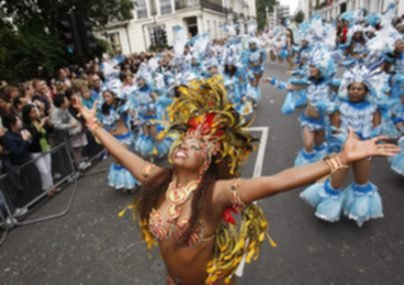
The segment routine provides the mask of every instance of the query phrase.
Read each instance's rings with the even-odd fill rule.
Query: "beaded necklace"
[[[169,185],[168,189],[166,193],[166,199],[168,203],[168,214],[167,221],[171,223],[177,219],[181,213],[180,206],[186,202],[189,198],[192,192],[195,191],[199,183],[200,183],[200,179],[192,180],[185,185],[184,186],[180,185],[176,186],[178,178],[174,175],[173,179]]]

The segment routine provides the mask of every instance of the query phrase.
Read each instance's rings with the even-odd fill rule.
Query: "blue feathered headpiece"
[[[384,99],[388,90],[388,75],[381,71],[379,68],[375,69],[370,69],[364,65],[357,64],[344,72],[342,80],[340,87],[338,97],[341,98],[346,99],[348,95],[348,87],[353,83],[363,83],[368,89],[371,96],[368,100],[372,100],[376,102],[381,99]]]
[[[331,52],[328,50],[324,48],[317,47],[311,52],[308,64],[315,67],[319,70],[321,74],[324,78],[328,79],[335,74],[335,63]]]

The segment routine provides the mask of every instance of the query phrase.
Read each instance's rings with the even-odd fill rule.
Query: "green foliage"
[[[66,65],[67,63],[63,57],[63,51],[60,46],[56,45],[57,39],[51,36],[36,35],[23,33],[19,33],[7,31],[2,31],[0,34],[0,41],[2,42],[2,46],[0,54],[0,74],[1,78],[10,81],[14,81],[18,79],[25,79],[32,78],[38,66],[42,66],[45,71],[45,73],[50,74],[59,66]]]
[[[295,22],[299,24],[303,22],[305,18],[305,15],[303,11],[299,10],[295,15],[294,18]]]
[[[276,1],[277,0],[256,0],[257,19],[258,25],[258,29],[263,29],[266,25],[266,7],[269,7],[269,12],[272,12],[273,10],[273,6],[275,5]]]
[[[153,52],[157,52],[161,49],[169,48],[171,47],[166,44],[161,44],[159,45],[150,45],[148,49],[148,51]]]
[[[0,79],[13,80],[32,78],[34,72],[39,65],[43,67],[48,74],[52,74],[55,68],[84,60],[67,54],[63,47],[63,43],[58,30],[58,24],[64,15],[74,11],[81,14],[92,23],[93,27],[102,26],[111,21],[118,20],[126,20],[132,17],[131,13],[135,2],[131,0],[63,0],[59,1],[51,0],[30,1],[0,0]],[[99,55],[109,48],[103,41],[96,40],[95,54]],[[12,19],[12,23],[8,19]]]
[[[103,53],[113,54],[113,49],[110,43],[107,41],[103,39],[96,38],[95,43],[96,46],[95,47],[93,50],[93,52],[94,56],[99,57],[101,57]]]

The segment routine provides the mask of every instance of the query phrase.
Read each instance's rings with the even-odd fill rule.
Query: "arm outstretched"
[[[75,106],[80,112],[85,119],[88,127],[91,132],[113,157],[119,161],[119,163],[129,170],[134,177],[141,182],[144,182],[145,179],[144,174],[145,168],[148,162],[129,150],[123,145],[111,134],[100,126],[97,122],[95,114],[96,112],[94,107],[90,110],[79,103],[76,103]],[[154,166],[155,169],[151,175],[153,176],[158,174],[163,169],[157,166]],[[152,180],[151,176],[147,180]]]
[[[384,143],[378,144],[387,137],[380,136],[366,141],[361,141],[356,138],[352,129],[350,129],[348,139],[342,151],[330,159],[321,161],[308,165],[288,169],[271,176],[262,177],[247,179],[241,179],[237,190],[241,199],[244,203],[250,203],[257,200],[271,196],[275,194],[287,191],[306,185],[326,176],[340,168],[347,167],[347,165],[358,160],[373,156],[392,156],[399,152],[398,145]],[[225,208],[232,205],[232,190],[233,180],[222,180],[217,182],[217,196],[221,205]]]

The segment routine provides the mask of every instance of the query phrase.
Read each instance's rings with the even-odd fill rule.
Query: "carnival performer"
[[[259,45],[259,41],[257,38],[253,37],[249,39],[249,48],[246,54],[247,56],[247,60],[248,72],[250,72],[254,74],[255,80],[259,83],[262,76],[264,72],[264,66],[266,58],[266,51],[262,49],[260,49]]]
[[[169,109],[173,131],[177,131],[178,139],[172,148],[169,158],[171,166],[167,169],[151,164],[130,151],[97,123],[93,110],[77,105],[88,125],[100,142],[136,177],[142,182],[144,188],[132,206],[137,218],[142,234],[149,247],[158,245],[168,273],[167,284],[195,285],[233,283],[235,271],[245,254],[247,263],[258,257],[260,244],[264,241],[268,224],[261,209],[251,202],[304,185],[345,167],[350,164],[374,155],[394,155],[399,149],[393,144],[379,144],[383,138],[379,137],[365,141],[360,141],[351,133],[342,151],[331,158],[306,166],[286,170],[273,176],[245,179],[238,178],[239,165],[246,159],[253,149],[254,139],[239,123],[239,116],[227,99],[223,85],[214,80],[190,82],[188,86],[178,87],[178,96]],[[241,216],[240,231],[233,225],[222,221],[223,215],[230,206],[238,210]],[[226,215],[227,222],[234,222],[231,216]]]
[[[155,125],[150,121],[157,118],[155,102],[156,101],[155,94],[152,89],[149,83],[147,83],[144,74],[138,74],[137,83],[137,88],[134,92],[130,97],[131,109],[135,110],[136,123],[140,126],[141,130],[141,134],[137,138],[135,146],[136,151],[140,153],[143,157],[147,157],[150,159],[153,155],[153,145],[152,140],[157,136]]]
[[[243,86],[244,82],[243,77],[239,71],[235,58],[227,58],[224,70],[224,85],[229,99],[238,113],[243,116],[249,115],[253,110],[251,102],[247,102],[247,98],[244,98],[243,93]]]
[[[97,116],[100,123],[106,131],[110,133],[114,138],[122,144],[122,147],[129,151],[133,150],[134,138],[132,133],[128,126],[129,124],[128,107],[126,101],[120,98],[112,90],[106,90],[102,92],[103,102]],[[140,184],[137,180],[125,166],[118,160],[112,162],[108,174],[108,184],[116,190],[128,191],[132,191]]]
[[[135,116],[134,121],[141,129],[135,143],[135,149],[141,156],[150,160],[166,155],[169,149],[170,142],[167,140],[158,140],[158,133],[164,129],[159,124],[159,115],[156,111],[163,106],[167,106],[170,102],[169,98],[162,97],[160,101],[159,100],[158,92],[151,82],[145,82],[148,77],[147,73],[142,71],[138,74],[137,83],[137,88],[130,97],[129,108],[134,111]]]
[[[301,44],[296,50],[296,55],[295,64],[296,68],[287,72],[291,77],[288,81],[288,83],[280,82],[273,81],[273,85],[274,85],[280,90],[285,90],[288,85],[300,85],[305,84],[306,76],[309,72],[309,68],[308,64],[311,52],[312,52],[312,47],[309,43],[308,36],[310,35],[306,34],[306,38],[301,40]],[[286,115],[292,114],[297,107],[307,104],[307,100],[306,95],[307,91],[306,89],[294,90],[292,89],[287,92],[284,102],[281,108],[281,112]],[[300,32],[305,33],[302,28]],[[270,79],[271,83],[272,83],[272,79]]]
[[[250,102],[254,109],[257,109],[258,107],[258,103],[261,99],[262,96],[261,93],[258,81],[257,82],[256,76],[252,73],[248,73],[248,78],[249,80],[247,82],[246,94],[245,95]]]
[[[391,166],[392,170],[401,175],[404,176],[404,93],[402,93],[400,99],[400,103],[396,104],[392,109],[392,118],[396,128],[399,134],[398,139],[398,144],[400,147],[400,153],[389,159]]]
[[[359,25],[355,25],[348,33],[348,43],[346,48],[344,54],[346,58],[344,64],[347,68],[353,64],[359,63],[363,63],[366,58],[368,54],[368,50],[366,44],[366,39],[363,31],[363,27]]]
[[[295,44],[293,32],[290,28],[287,28],[285,34],[284,46],[282,48],[280,54],[280,56],[282,59],[287,61],[289,67],[290,69],[293,65],[294,48]]]
[[[401,35],[401,38],[396,40],[394,45],[394,49],[392,53],[389,57],[390,61],[393,66],[392,75],[392,85],[391,96],[393,99],[397,99],[404,94],[404,40]]]
[[[303,137],[303,149],[300,150],[295,160],[295,166],[307,164],[317,161],[327,154],[327,147],[325,143],[325,134],[326,120],[329,113],[329,109],[332,100],[330,91],[331,77],[335,71],[335,65],[330,53],[324,49],[317,49],[312,52],[309,63],[309,76],[292,82],[287,87],[285,83],[270,77],[265,80],[282,90],[286,88],[289,91],[307,90],[307,106],[299,118],[302,129]]]
[[[352,163],[352,167],[354,175],[354,182],[344,190],[342,188],[347,177],[349,168],[340,169],[324,182],[317,183],[309,187],[301,193],[301,197],[316,208],[315,216],[330,222],[335,222],[339,220],[342,212],[349,218],[355,220],[359,227],[368,220],[383,217],[381,198],[378,192],[378,187],[369,181],[372,162],[371,158],[365,158]],[[371,96],[376,94],[375,85],[381,72],[371,71],[364,66],[357,66],[345,72],[343,79],[339,96],[339,101],[336,105],[336,111],[332,114],[331,123],[334,128],[334,135],[340,137],[335,142],[339,142],[341,148],[344,141],[344,136],[348,131],[349,127],[353,129],[358,139],[363,140],[369,139],[378,135],[380,131],[381,115],[376,104],[372,103]]]

